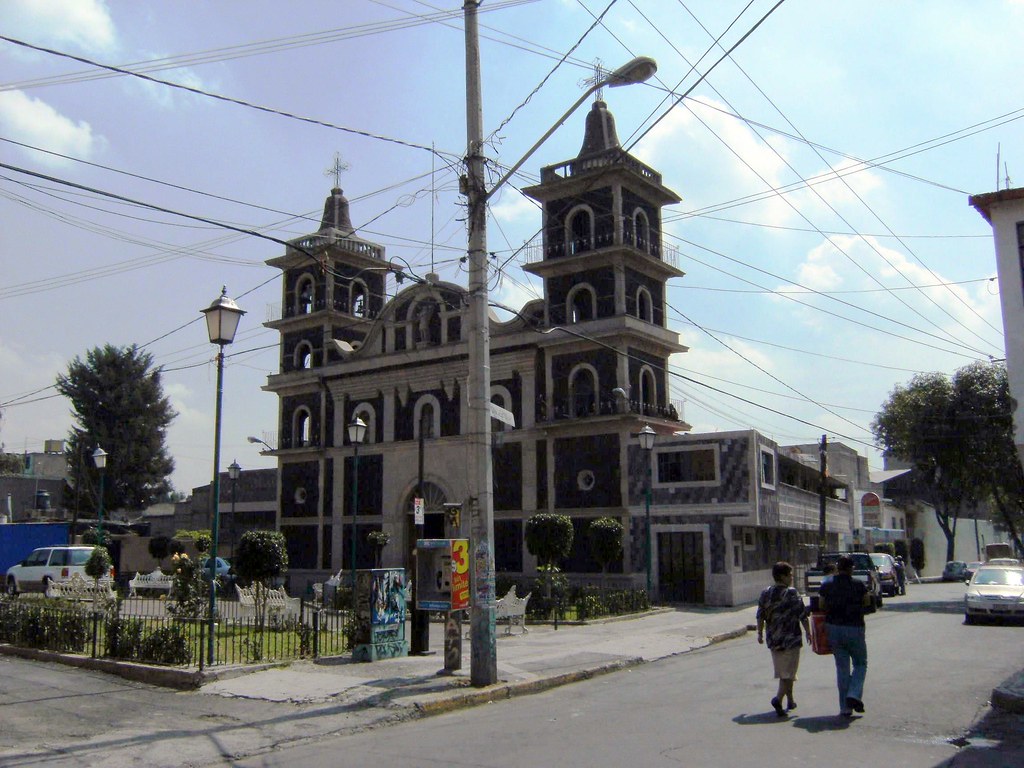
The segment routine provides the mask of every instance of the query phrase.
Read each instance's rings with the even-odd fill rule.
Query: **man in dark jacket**
[[[835,661],[841,716],[852,717],[854,711],[864,713],[863,690],[867,668],[867,654],[864,615],[865,602],[871,599],[865,584],[853,578],[853,559],[847,556],[841,556],[836,564],[837,572],[832,581],[822,584],[820,591],[820,604],[826,615],[826,626]]]

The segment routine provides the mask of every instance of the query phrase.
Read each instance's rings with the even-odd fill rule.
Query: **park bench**
[[[528,632],[525,622],[526,608],[531,596],[532,592],[521,598],[516,595],[516,589],[513,584],[506,595],[496,601],[496,622],[507,621],[507,634],[511,634],[513,624],[518,623],[524,633]]]
[[[300,612],[300,599],[287,596],[284,587],[278,588],[265,588],[266,606],[267,616],[274,618],[299,618]],[[255,587],[243,587],[236,585],[240,608],[243,616],[250,617],[255,614]]]
[[[163,573],[159,568],[149,573],[144,573],[136,572],[135,576],[129,581],[130,597],[137,597],[137,591],[141,589],[157,590],[166,591],[169,595],[173,586],[174,576]]]
[[[113,580],[109,578],[104,578],[97,580],[84,578],[81,574],[75,573],[68,579],[60,581],[50,581],[46,591],[46,597],[77,600],[106,601],[112,601],[116,599],[116,592]]]

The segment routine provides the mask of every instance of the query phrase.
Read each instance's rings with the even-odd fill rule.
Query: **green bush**
[[[138,657],[140,661],[177,665],[186,665],[191,663],[192,659],[191,645],[185,626],[178,624],[170,624],[159,628],[144,638],[141,643]]]
[[[889,541],[884,543],[879,543],[874,545],[874,552],[888,554],[895,558],[896,554],[895,545]]]
[[[112,616],[107,619],[105,628],[106,644],[106,656],[117,659],[138,659],[142,647],[144,623],[139,619],[125,618],[118,616]]]
[[[84,607],[74,606],[55,608],[49,605],[33,605],[12,601],[4,604],[0,613],[0,641],[23,647],[63,652],[82,652],[85,648],[87,639],[91,636],[90,614]]]
[[[894,542],[895,556],[900,557],[905,561],[909,561],[909,552],[907,540],[902,539]]]
[[[919,575],[923,573],[926,563],[924,541],[919,538],[913,538],[910,543],[910,559],[912,565]]]
[[[167,605],[167,612],[177,617],[200,617],[206,615],[206,607],[209,597],[209,589],[208,582],[203,579],[203,575],[198,562],[191,559],[184,553],[172,555],[171,566],[173,581],[171,595],[176,603],[172,605]]]

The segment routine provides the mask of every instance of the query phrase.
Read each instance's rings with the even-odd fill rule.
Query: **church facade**
[[[661,175],[620,148],[611,112],[598,100],[587,117],[584,141],[577,158],[541,169],[540,183],[523,191],[542,206],[542,240],[528,251],[524,269],[543,280],[543,297],[516,309],[511,320],[489,319],[491,401],[512,415],[513,424],[492,420],[495,567],[498,576],[531,577],[537,566],[524,544],[524,521],[537,512],[555,512],[572,518],[576,544],[562,569],[575,581],[596,581],[601,568],[588,552],[586,526],[597,517],[615,517],[625,528],[624,557],[610,568],[610,583],[643,587],[650,567],[656,594],[666,599],[725,604],[747,599],[747,588],[734,588],[745,557],[733,542],[764,515],[775,483],[760,482],[765,450],[776,451],[773,443],[746,432],[720,451],[704,450],[721,440],[696,440],[669,395],[668,357],[687,351],[667,324],[667,284],[684,275],[662,240],[662,210],[681,199],[662,183]],[[376,555],[366,535],[375,529],[390,534],[382,564],[408,567],[416,535],[413,498],[425,498],[425,538],[446,536],[446,513],[469,498],[466,380],[468,375],[467,289],[432,275],[416,279],[387,259],[384,247],[359,237],[351,225],[347,198],[335,187],[327,199],[319,231],[290,242],[284,255],[267,261],[282,272],[281,312],[265,325],[280,332],[280,367],[264,388],[278,395],[278,526],[288,541],[292,592],[350,566],[354,535],[357,568],[373,567]],[[652,562],[647,559],[646,481],[652,471]],[[350,445],[346,427],[357,418],[368,426],[363,444]],[[731,504],[717,505],[709,488],[728,476]],[[657,433],[657,447],[649,454],[640,447],[636,435],[647,425]],[[767,536],[755,570],[759,584],[773,539]]]

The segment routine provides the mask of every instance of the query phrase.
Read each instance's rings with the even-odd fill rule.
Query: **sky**
[[[483,116],[491,183],[518,161],[579,96],[597,64],[611,70],[639,54],[657,59],[659,73],[648,83],[603,91],[624,148],[658,171],[683,202],[665,209],[663,238],[686,275],[670,282],[668,323],[690,350],[671,359],[671,398],[695,432],[755,428],[782,445],[817,442],[822,435],[850,446],[882,468],[869,425],[891,391],[920,372],[944,372],[1005,355],[991,230],[967,198],[1024,181],[1024,107],[1015,52],[1024,33],[1024,2],[740,0],[484,0],[480,13]],[[0,441],[7,452],[37,451],[72,428],[70,407],[52,386],[72,360],[101,345],[140,345],[162,369],[163,387],[178,415],[167,433],[175,489],[188,493],[212,478],[216,367],[200,312],[225,289],[247,313],[226,356],[221,469],[235,459],[245,470],[275,466],[247,436],[276,441],[277,398],[261,388],[278,367],[277,333],[262,325],[281,310],[280,272],[264,262],[284,253],[280,242],[317,230],[336,155],[348,168],[339,175],[359,235],[385,246],[389,258],[465,286],[465,201],[457,192],[466,144],[465,42],[461,4],[396,0],[189,3],[86,0],[6,0],[0,4],[0,275]],[[539,234],[540,210],[517,190],[538,181],[539,169],[577,156],[587,107],[572,115],[490,201],[491,300],[516,309],[542,293],[541,283],[521,270],[522,246]]]

